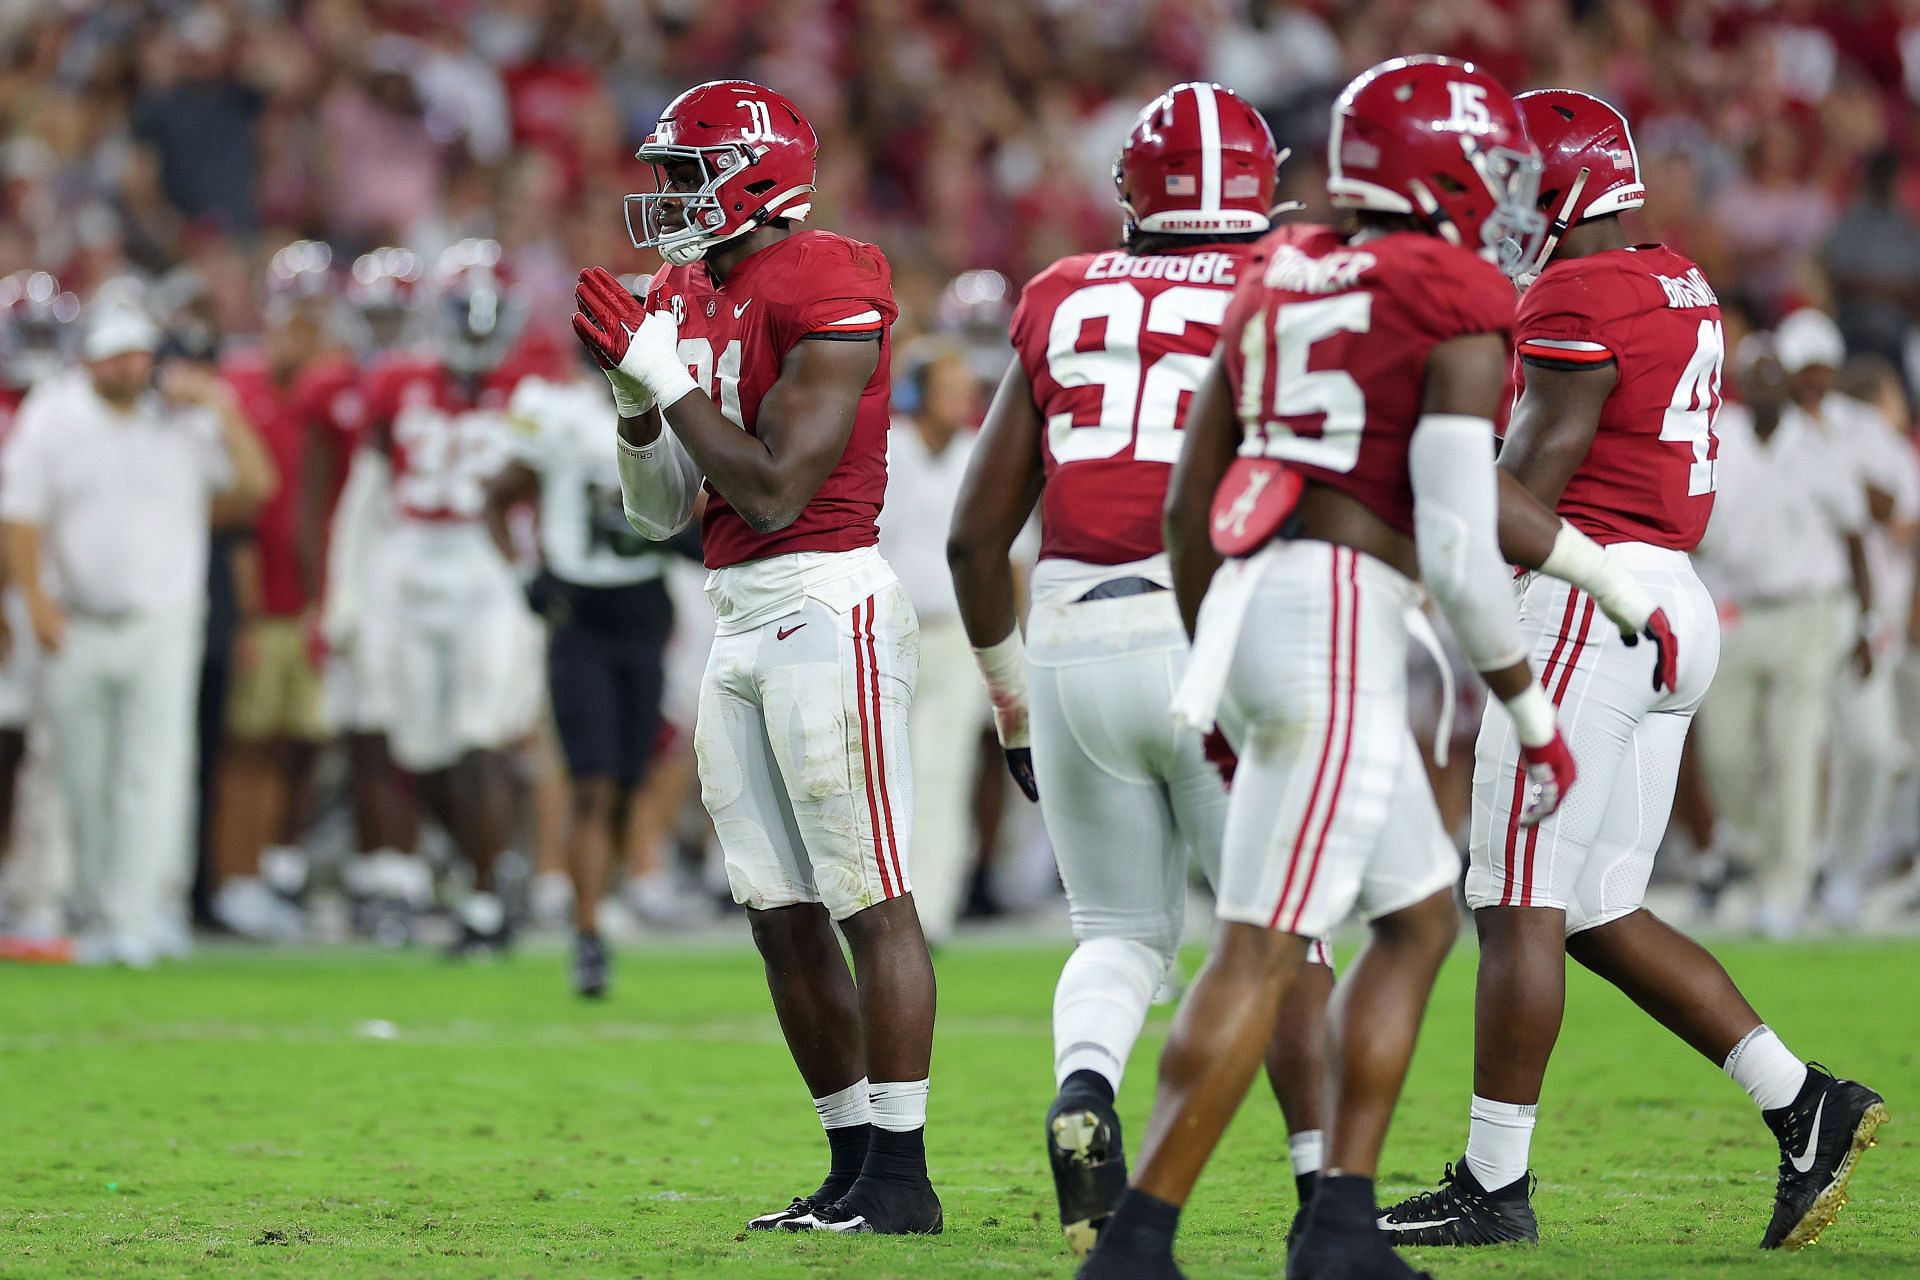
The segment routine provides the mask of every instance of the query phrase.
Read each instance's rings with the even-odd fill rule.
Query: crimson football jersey
[[[1221,332],[1226,368],[1243,432],[1242,455],[1282,459],[1308,481],[1351,495],[1402,535],[1413,535],[1413,497],[1407,450],[1421,413],[1426,360],[1431,349],[1454,338],[1495,333],[1510,343],[1515,303],[1513,286],[1499,270],[1471,252],[1430,235],[1403,231],[1349,244],[1350,234],[1324,226],[1296,223],[1259,241]]]
[[[1590,450],[1560,495],[1558,514],[1599,543],[1638,542],[1689,552],[1699,543],[1712,511],[1718,443],[1713,428],[1721,400],[1723,339],[1717,298],[1694,262],[1660,245],[1647,245],[1551,263],[1527,291],[1519,303],[1516,333],[1522,379],[1529,363],[1570,370],[1616,364],[1618,381],[1604,403]]]
[[[561,376],[568,370],[552,346],[531,340],[512,350],[497,367],[476,379],[464,379],[430,356],[399,355],[373,365],[365,384],[368,428],[386,439],[394,501],[401,517],[429,521],[478,520],[484,513],[486,483],[508,462],[510,441],[503,412],[514,387],[525,376]]]
[[[1147,558],[1163,551],[1161,514],[1171,466],[1179,457],[1186,406],[1204,374],[1251,244],[1199,244],[1164,253],[1137,255],[1118,250],[1062,258],[1028,283],[1012,319],[1011,337],[1044,424],[1041,558],[1063,558],[1097,564],[1122,564]]]
[[[279,617],[297,616],[306,602],[297,552],[297,507],[306,428],[298,407],[297,380],[284,384],[276,380],[263,354],[256,347],[228,357],[221,362],[221,375],[233,392],[241,410],[273,462],[280,480],[255,517],[254,535],[259,567],[260,605],[267,615]]]
[[[704,262],[665,269],[654,277],[648,298],[649,310],[672,310],[679,323],[679,351],[697,386],[711,396],[725,417],[755,435],[760,405],[779,377],[786,354],[807,338],[879,341],[879,361],[860,398],[850,436],[840,459],[795,522],[775,532],[757,533],[711,485],[701,532],[705,562],[710,569],[802,551],[846,551],[874,545],[885,488],[890,385],[889,327],[896,316],[888,262],[877,247],[828,232],[803,229],[741,259],[723,282],[716,283]]]

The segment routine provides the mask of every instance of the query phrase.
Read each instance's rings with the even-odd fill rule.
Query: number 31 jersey
[[[1161,515],[1171,466],[1181,453],[1181,423],[1203,375],[1251,245],[1211,243],[1152,255],[1112,251],[1063,258],[1028,282],[1011,322],[1011,338],[1043,422],[1042,559],[1065,559],[1101,565],[1128,564],[1162,553]]]
[[[710,395],[725,417],[756,437],[761,404],[780,376],[785,358],[803,340],[878,341],[878,362],[862,393],[844,452],[797,520],[776,532],[757,533],[711,485],[701,535],[706,566],[712,569],[801,551],[850,551],[877,543],[877,516],[885,496],[890,387],[888,328],[897,315],[888,262],[877,247],[824,231],[801,230],[745,257],[717,284],[704,262],[664,269],[652,278],[647,309],[672,311],[679,323],[679,351],[697,386]]]
[[[1443,342],[1488,333],[1510,343],[1515,302],[1513,286],[1497,269],[1473,253],[1430,235],[1404,231],[1350,243],[1350,235],[1324,226],[1300,224],[1283,228],[1259,242],[1221,334],[1225,364],[1243,431],[1242,456],[1280,458],[1310,481],[1352,496],[1402,535],[1413,536],[1413,499],[1407,451],[1422,408],[1427,353]]]
[[[1530,366],[1575,370],[1616,365],[1617,382],[1605,401],[1589,452],[1566,486],[1558,504],[1558,514],[1599,543],[1640,542],[1690,553],[1697,545],[1711,516],[1718,442],[1712,429],[1721,401],[1723,347],[1720,314],[1715,296],[1696,264],[1661,245],[1647,245],[1552,263],[1521,298],[1516,326],[1522,380]]]

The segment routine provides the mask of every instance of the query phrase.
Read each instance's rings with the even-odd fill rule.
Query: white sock
[[[1537,1104],[1515,1104],[1482,1098],[1476,1094],[1471,1100],[1469,1137],[1465,1158],[1467,1166],[1482,1186],[1489,1191],[1507,1186],[1527,1173],[1529,1166],[1530,1144],[1536,1121]]]
[[[1761,1024],[1740,1040],[1728,1055],[1723,1067],[1725,1073],[1745,1090],[1762,1110],[1774,1110],[1790,1105],[1798,1095],[1808,1075],[1805,1064],[1791,1053],[1777,1035],[1766,1024]]]
[[[1289,1136],[1289,1152],[1293,1173],[1297,1177],[1318,1173],[1322,1166],[1324,1151],[1324,1135],[1322,1130],[1316,1129],[1294,1133]]]
[[[845,1088],[826,1096],[812,1099],[824,1129],[828,1130],[870,1123],[873,1117],[869,1098],[870,1086],[866,1077]]]
[[[1117,1093],[1129,1055],[1142,1030],[1149,1007],[1168,966],[1168,957],[1138,941],[1114,938],[1095,938],[1080,943],[1064,965],[1056,988],[1053,1015],[1056,1086],[1076,1071],[1088,1070],[1104,1076]]]
[[[872,1124],[878,1129],[894,1132],[907,1132],[925,1128],[930,1081],[922,1078],[916,1081],[872,1083],[868,1086]]]

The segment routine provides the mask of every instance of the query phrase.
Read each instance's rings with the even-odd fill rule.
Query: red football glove
[[[1203,750],[1206,760],[1216,768],[1226,786],[1231,787],[1237,768],[1237,755],[1217,725],[1208,730],[1202,737]]]
[[[1678,640],[1663,609],[1655,608],[1639,634],[1623,633],[1621,639],[1627,647],[1634,647],[1642,636],[1654,643],[1656,659],[1652,677],[1653,688],[1656,692],[1675,690],[1677,682]]]
[[[579,311],[571,318],[576,335],[596,361],[605,369],[617,368],[626,355],[630,341],[645,319],[645,309],[641,301],[630,293],[604,268],[588,267],[579,273],[575,296]]]
[[[1527,774],[1528,783],[1519,820],[1524,828],[1536,826],[1556,811],[1575,782],[1577,773],[1574,761],[1562,735],[1557,728],[1549,741],[1537,747],[1521,746],[1522,762]]]

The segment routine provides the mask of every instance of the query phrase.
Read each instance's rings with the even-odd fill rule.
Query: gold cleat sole
[[[1860,1156],[1869,1148],[1877,1144],[1876,1131],[1891,1119],[1884,1103],[1875,1103],[1864,1112],[1854,1131],[1850,1150],[1827,1187],[1820,1192],[1806,1213],[1782,1241],[1780,1247],[1791,1250],[1809,1247],[1817,1243],[1822,1233],[1834,1223],[1847,1200],[1851,1175]]]

